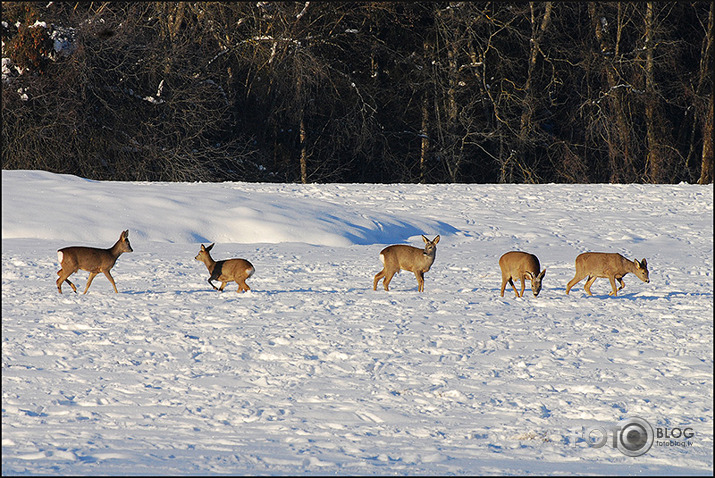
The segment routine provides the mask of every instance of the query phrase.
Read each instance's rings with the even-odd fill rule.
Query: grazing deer
[[[237,292],[242,292],[251,290],[245,280],[253,275],[255,269],[251,263],[244,259],[230,259],[218,261],[214,261],[209,252],[214,247],[215,243],[207,247],[202,244],[199,252],[195,259],[204,263],[210,274],[208,281],[215,290],[223,291],[228,282],[235,282],[239,285]],[[219,289],[213,284],[212,280],[217,280],[222,283]]]
[[[386,291],[389,290],[388,286],[394,275],[402,270],[410,271],[414,273],[418,282],[418,292],[424,292],[424,273],[428,271],[435,260],[436,246],[440,239],[438,234],[431,242],[422,234],[422,238],[425,243],[425,248],[421,249],[407,245],[391,245],[382,250],[379,256],[384,268],[374,276],[373,290],[376,290],[378,281],[383,278],[383,286]]]
[[[525,286],[525,279],[530,279],[532,291],[535,297],[538,295],[542,287],[542,282],[546,269],[541,272],[539,260],[535,255],[523,252],[515,251],[504,253],[499,260],[502,275],[501,292],[501,297],[504,297],[505,288],[507,283],[511,285],[517,297],[523,297]],[[519,293],[514,284],[513,279],[521,279],[521,290]]]
[[[649,272],[647,266],[647,262],[645,258],[641,261],[635,260],[631,261],[617,253],[604,253],[589,252],[578,255],[575,261],[576,273],[573,279],[567,283],[566,294],[568,294],[572,287],[584,278],[588,277],[583,289],[590,295],[592,295],[590,288],[596,278],[607,278],[610,280],[612,291],[609,295],[617,296],[617,291],[623,289],[625,285],[622,279],[627,273],[633,273],[645,283],[649,283]],[[620,287],[616,290],[616,280],[620,283]]]
[[[111,248],[107,249],[79,246],[66,247],[58,250],[58,259],[61,265],[61,269],[56,273],[60,276],[57,281],[57,287],[60,293],[62,293],[61,285],[65,281],[70,285],[75,293],[78,291],[75,286],[68,278],[69,276],[81,269],[90,272],[89,277],[83,294],[87,293],[91,283],[96,275],[101,272],[106,276],[114,288],[115,293],[119,293],[110,272],[119,256],[125,252],[134,252],[128,239],[128,230],[124,230],[121,234],[118,241]]]

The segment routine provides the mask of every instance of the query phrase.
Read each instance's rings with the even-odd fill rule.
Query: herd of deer
[[[62,293],[61,284],[66,281],[77,293],[75,285],[67,278],[80,269],[90,272],[84,292],[86,294],[93,279],[100,272],[104,273],[114,288],[115,293],[119,293],[110,272],[121,253],[133,251],[128,238],[128,231],[121,232],[119,240],[109,249],[80,246],[65,247],[57,251],[61,269],[58,273],[57,288]],[[576,274],[566,287],[567,295],[575,284],[588,277],[583,289],[592,296],[590,288],[596,278],[608,278],[612,288],[610,295],[616,296],[618,291],[625,287],[623,277],[629,273],[633,273],[644,282],[650,282],[646,259],[630,261],[618,253],[606,253],[589,252],[578,255],[575,261]],[[391,245],[381,251],[379,256],[384,268],[374,276],[373,290],[377,289],[380,278],[386,291],[393,276],[401,270],[413,272],[417,279],[419,292],[424,292],[424,273],[429,271],[435,259],[437,245],[440,239],[439,234],[431,241],[423,235],[424,249],[403,245]],[[546,270],[541,270],[538,258],[532,254],[516,251],[504,253],[499,260],[502,275],[501,292],[503,298],[507,282],[511,285],[518,298],[523,296],[526,279],[530,280],[533,295],[538,297]],[[202,244],[199,252],[195,259],[204,263],[210,274],[208,281],[214,289],[222,291],[228,282],[238,283],[238,292],[251,290],[245,281],[253,275],[255,269],[249,261],[242,259],[213,260],[210,254],[213,244],[206,247]],[[517,291],[514,280],[521,280],[521,290]],[[221,281],[221,287],[215,287],[213,280]],[[616,280],[621,286],[616,290]]]

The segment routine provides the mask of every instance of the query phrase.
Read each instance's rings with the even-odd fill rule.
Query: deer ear
[[[126,238],[128,237],[128,234],[129,230],[128,229],[124,231],[123,231],[121,235],[121,237]]]
[[[546,269],[543,269],[541,273],[540,273],[538,277],[543,278],[545,275]]]
[[[638,268],[642,268],[642,266],[640,262],[636,259],[633,260],[635,261],[633,261],[637,269]]]
[[[427,243],[430,241],[423,235],[421,236],[424,242]]]
[[[642,267],[647,267],[647,263],[646,258],[643,258],[641,262]]]
[[[209,251],[214,247],[215,243],[213,243],[204,249],[206,249],[206,251]]]
[[[437,235],[433,241],[431,241],[435,244],[437,244],[438,243],[440,239],[440,235]]]

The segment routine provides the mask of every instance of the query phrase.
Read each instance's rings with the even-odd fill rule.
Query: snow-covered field
[[[100,182],[37,171],[2,171],[2,474],[128,475],[255,474],[289,475],[602,474],[712,474],[713,466],[713,185],[406,185],[189,184]],[[121,256],[112,271],[119,295],[101,273],[85,295],[56,291],[57,249],[72,245],[110,247],[126,228],[134,251]],[[565,285],[573,277],[575,256],[584,251],[618,252],[630,258],[648,258],[650,284],[628,274],[619,297],[610,297],[608,280],[596,280],[591,298],[583,291],[583,280],[566,296]],[[379,251],[391,242],[423,246],[420,235],[441,235],[434,267],[426,274],[425,293],[418,293],[414,274],[405,271],[393,279],[390,292],[372,290],[372,277],[380,270]],[[640,417],[662,432],[693,431],[689,439],[657,441],[645,455],[630,458],[610,445],[595,449],[583,437],[585,429],[612,427],[627,417]],[[541,295],[516,298],[510,288],[501,299],[498,257],[511,249],[535,253],[547,271]],[[222,294],[209,287],[206,267],[194,259],[201,244],[212,243],[214,259],[245,257],[255,265],[250,292],[238,295],[232,282]],[[69,278],[83,291],[88,272],[81,271]]]

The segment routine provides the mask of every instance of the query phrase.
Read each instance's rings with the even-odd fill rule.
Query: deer
[[[389,291],[388,286],[394,275],[402,270],[410,271],[414,273],[418,282],[418,292],[424,292],[424,273],[429,271],[435,259],[436,250],[436,246],[440,239],[439,234],[431,241],[422,234],[422,238],[425,243],[424,249],[422,249],[407,245],[391,245],[383,249],[380,253],[379,257],[383,265],[383,269],[374,276],[373,290],[377,290],[377,285],[380,279],[383,279],[383,286],[385,291]]]
[[[525,279],[531,280],[531,287],[534,297],[537,297],[542,287],[542,281],[545,275],[546,269],[540,271],[540,264],[538,258],[533,254],[517,251],[511,251],[502,255],[499,260],[502,275],[501,292],[501,297],[504,297],[505,288],[507,283],[511,285],[515,293],[517,298],[523,297],[525,288]],[[518,291],[513,281],[515,279],[520,279],[521,283],[521,292]]]
[[[121,234],[117,242],[109,249],[80,246],[73,246],[60,249],[57,252],[61,268],[57,273],[59,277],[56,283],[60,294],[62,293],[61,284],[66,281],[77,294],[77,287],[68,279],[70,275],[81,269],[90,272],[83,295],[87,293],[90,286],[96,275],[101,272],[106,276],[114,288],[114,292],[119,293],[110,271],[121,254],[127,252],[133,252],[128,236],[129,231],[125,230]]]
[[[633,273],[645,283],[649,283],[649,272],[647,266],[647,262],[645,258],[640,261],[636,259],[632,261],[617,253],[609,253],[588,252],[578,255],[575,261],[576,272],[574,278],[567,283],[566,294],[568,294],[572,287],[584,278],[588,277],[583,289],[591,296],[593,295],[590,289],[596,278],[608,278],[611,284],[612,292],[608,294],[616,297],[618,291],[622,290],[625,286],[622,278],[629,273]],[[620,282],[620,287],[616,290],[616,281]]]
[[[249,261],[239,258],[216,261],[214,261],[210,254],[211,249],[215,246],[215,242],[206,247],[202,244],[199,252],[195,259],[204,263],[210,274],[208,281],[211,286],[222,293],[227,283],[235,281],[238,285],[237,293],[239,293],[251,290],[245,281],[253,275],[255,271],[254,267]],[[213,279],[221,282],[220,288],[216,287],[213,283]]]

